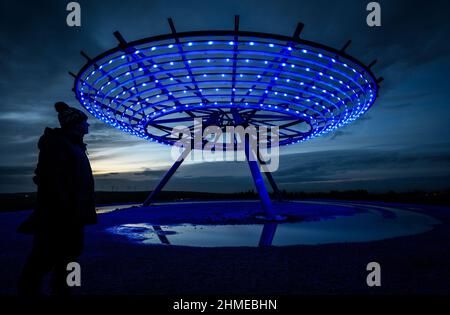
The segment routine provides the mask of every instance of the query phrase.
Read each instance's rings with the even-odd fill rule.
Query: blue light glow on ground
[[[105,229],[109,233],[124,236],[123,240],[146,245],[164,244],[168,245],[210,247],[258,246],[260,244],[270,244],[276,246],[309,245],[352,242],[366,242],[417,234],[430,230],[440,221],[426,215],[393,207],[352,203],[345,204],[329,202],[296,202],[290,204],[289,213],[297,212],[298,216],[302,216],[302,208],[305,209],[303,221],[290,223],[228,224],[169,224],[161,225],[157,223],[145,222],[124,223]],[[195,212],[201,203],[191,203],[183,210]],[[223,203],[213,204],[209,206],[218,210],[227,206]],[[316,215],[312,214],[306,206],[316,208]],[[247,207],[255,207],[254,203],[247,203]],[[323,211],[327,207],[334,209],[334,213],[329,210]],[[222,214],[216,213],[216,217]],[[237,217],[235,212],[232,216]],[[171,206],[176,208],[175,204]]]

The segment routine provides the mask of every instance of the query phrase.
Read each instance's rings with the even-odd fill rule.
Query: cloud
[[[141,172],[137,172],[133,173],[133,175],[140,176],[150,177],[155,178],[159,178],[164,175],[166,171],[162,170],[155,170],[147,169]]]
[[[382,28],[369,28],[365,23],[367,1],[302,1],[290,0],[268,1],[253,0],[205,1],[134,1],[124,6],[123,1],[115,0],[107,3],[82,0],[82,28],[70,28],[65,25],[66,2],[54,0],[42,2],[4,1],[0,3],[0,20],[1,26],[0,57],[0,150],[0,173],[5,172],[1,184],[1,191],[25,190],[34,189],[29,178],[37,157],[36,142],[46,126],[59,126],[53,104],[58,99],[80,108],[72,93],[73,78],[67,74],[68,69],[76,73],[86,61],[78,54],[83,49],[92,57],[118,44],[111,32],[118,30],[129,40],[170,32],[166,20],[167,15],[173,17],[178,31],[209,29],[232,29],[234,14],[241,14],[241,29],[255,31],[291,35],[297,22],[303,21],[306,25],[301,37],[339,48],[349,37],[354,41],[347,51],[367,64],[377,57],[378,62],[373,68],[373,72],[386,78],[381,85],[380,98],[370,112],[351,125],[312,142],[292,148],[290,152],[313,151],[318,152],[282,158],[287,161],[275,175],[290,189],[297,187],[319,189],[330,186],[336,180],[347,183],[345,187],[373,184],[372,188],[384,186],[382,178],[388,178],[390,173],[408,186],[412,181],[422,188],[435,187],[431,179],[438,174],[448,175],[448,124],[445,119],[450,113],[446,73],[450,70],[448,36],[450,24],[446,23],[449,10],[449,1],[422,2],[418,0],[380,1],[382,8]],[[125,134],[91,117],[91,133],[86,139],[92,163],[107,174],[96,176],[103,185],[137,184],[148,188],[164,172],[159,170],[170,164],[168,149]],[[245,163],[204,163],[200,165],[183,165],[171,187],[198,190],[210,189],[208,182],[227,189],[242,189],[253,186]],[[439,150],[432,155],[424,146],[439,144]],[[417,152],[402,152],[402,147],[417,145]],[[410,180],[414,174],[431,181]],[[346,151],[323,151],[335,147],[349,149]],[[130,172],[116,173],[118,166],[123,166]],[[379,151],[363,151],[370,146],[377,147]],[[141,165],[151,165],[149,170]],[[396,151],[387,151],[394,146]]]
[[[418,155],[412,150],[403,152],[372,150],[344,150],[340,151],[327,151],[299,154],[282,155],[279,170],[273,173],[274,177],[281,189],[285,188],[291,191],[305,190],[310,191],[321,191],[365,188],[372,191],[386,191],[393,189],[402,191],[425,188],[420,185],[426,183],[426,189],[441,189],[449,186],[444,179],[450,177],[450,153],[442,155],[432,151],[422,155]],[[182,165],[165,189],[180,190],[219,192],[233,192],[254,189],[254,185],[246,162],[211,162],[200,164]],[[122,188],[132,187],[152,189],[166,171],[145,170],[141,172],[132,174],[118,174],[113,181],[103,181],[100,185],[107,187],[114,185],[116,190]],[[141,177],[147,178],[142,181]]]
[[[419,154],[411,149],[401,152],[380,150],[350,150],[322,151],[299,154],[292,154],[281,156],[280,167],[273,175],[281,189],[318,191],[353,189],[366,189],[374,191],[386,191],[394,188],[400,191],[419,189],[428,190],[450,188],[445,178],[450,178],[450,152],[442,154],[430,149],[427,153]],[[215,192],[233,192],[254,189],[252,178],[246,162],[208,162],[197,164],[185,164],[177,171],[165,189],[172,190],[206,191]],[[144,169],[139,172],[113,172],[95,176],[97,190],[110,190],[113,186],[115,190],[151,190],[159,181],[165,173],[166,169]],[[32,190],[31,180],[33,168],[15,167],[0,167],[0,174],[3,180],[1,187],[6,190],[8,186],[15,187],[28,183],[28,188],[21,191]]]
[[[4,178],[7,177],[16,177],[29,176],[33,173],[35,168],[33,167],[10,166],[9,166],[1,166],[0,169],[0,177]]]

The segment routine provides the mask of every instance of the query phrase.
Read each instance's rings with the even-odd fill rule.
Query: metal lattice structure
[[[378,84],[381,80],[375,78],[370,69],[374,62],[367,66],[344,52],[350,42],[339,50],[299,38],[303,26],[300,22],[292,37],[279,35],[240,31],[238,17],[236,17],[234,31],[204,31],[177,33],[171,19],[168,20],[173,33],[130,42],[125,41],[119,32],[113,33],[119,41],[119,46],[92,59],[82,52],[88,61],[76,76],[74,88],[77,100],[95,117],[121,130],[151,141],[173,146],[178,139],[171,134],[172,127],[185,123],[192,130],[194,118],[201,119],[205,125],[214,125],[224,128],[245,122],[248,126],[279,126],[279,145],[287,145],[304,141],[325,134],[354,121],[372,106],[378,93]]]

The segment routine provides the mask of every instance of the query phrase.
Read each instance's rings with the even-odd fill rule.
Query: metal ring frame
[[[248,126],[279,126],[279,145],[285,145],[302,142],[337,129],[357,119],[372,106],[378,94],[378,84],[382,79],[376,80],[370,69],[375,62],[367,66],[345,53],[345,48],[338,50],[299,38],[300,31],[297,29],[293,37],[262,33],[239,31],[236,26],[234,31],[204,31],[177,33],[170,19],[172,33],[127,43],[118,32],[114,33],[120,42],[119,46],[92,59],[82,52],[88,61],[75,77],[74,91],[79,102],[95,117],[121,130],[151,141],[172,145],[179,139],[171,135],[172,127],[185,124],[190,129],[194,128],[193,118],[201,119],[205,125],[216,125],[222,128],[238,125],[231,113],[237,113]]]

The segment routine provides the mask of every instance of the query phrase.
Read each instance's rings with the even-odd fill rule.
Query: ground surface
[[[191,223],[210,224],[259,223],[253,216],[261,211],[257,202],[216,202],[213,207],[209,204],[195,205],[181,204],[173,205],[165,204],[149,209],[131,209],[100,214],[100,224],[87,229],[85,252],[80,260],[82,268],[82,287],[76,290],[76,294],[192,294],[199,293],[216,294],[237,293],[282,294],[388,294],[422,293],[448,294],[450,290],[450,209],[445,207],[393,204],[396,208],[425,213],[443,222],[430,231],[415,235],[364,243],[346,243],[308,246],[304,245],[262,248],[254,247],[240,247],[202,248],[174,246],[143,246],[104,232],[108,227],[119,224],[148,221],[157,224]],[[0,213],[0,294],[15,294],[18,275],[31,245],[31,237],[14,232],[17,226],[30,212]],[[357,208],[321,205],[320,209],[310,204],[303,204],[301,213],[297,212],[298,205],[285,204],[276,206],[293,221],[302,220],[332,219],[336,215],[351,215],[358,212]],[[366,284],[366,264],[371,261],[379,262],[382,267],[382,287],[369,289]]]

